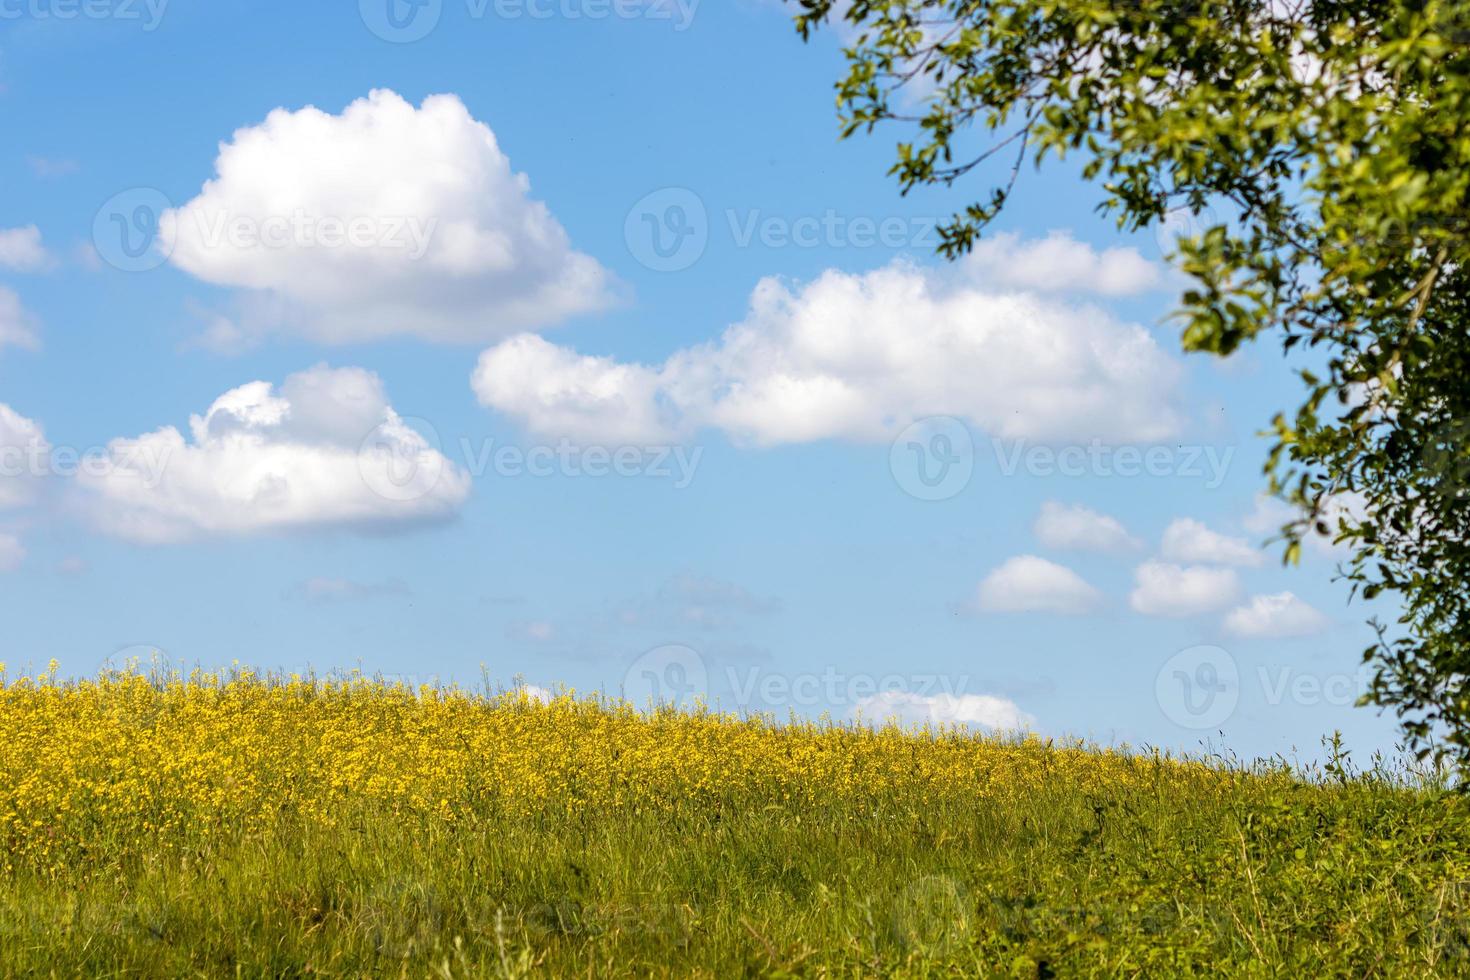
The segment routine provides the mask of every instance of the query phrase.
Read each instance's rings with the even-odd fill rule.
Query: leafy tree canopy
[[[1176,261],[1192,281],[1178,309],[1185,349],[1225,355],[1265,333],[1290,349],[1314,349],[1301,406],[1275,417],[1269,486],[1299,508],[1284,532],[1286,560],[1297,561],[1306,535],[1327,533],[1348,551],[1341,572],[1365,598],[1388,593],[1404,610],[1397,626],[1381,625],[1364,658],[1376,665],[1368,701],[1397,709],[1417,753],[1451,758],[1470,771],[1470,514],[1470,270],[1466,266],[1470,169],[1470,10],[1463,3],[1407,0],[793,0],[803,38],[828,22],[841,31],[848,70],[836,87],[844,137],[891,122],[906,127],[892,171],[903,190],[979,178],[989,160],[999,165],[993,186],[941,226],[943,254],[962,255],[1003,208],[1025,163],[1079,153],[1085,177],[1100,186],[1100,207],[1128,231],[1160,222],[1177,209],[1222,216],[1200,235],[1180,241]]]

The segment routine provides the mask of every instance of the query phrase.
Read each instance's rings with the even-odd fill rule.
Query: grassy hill
[[[1314,774],[947,731],[873,730],[666,711],[650,714],[602,701],[395,688],[364,679],[266,678],[243,673],[185,679],[114,675],[92,683],[23,678],[0,688],[0,975],[647,976],[1453,976],[1470,974],[1470,811],[1464,798],[1420,777],[1336,763]]]

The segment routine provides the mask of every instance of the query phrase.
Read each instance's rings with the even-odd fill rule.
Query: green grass
[[[1370,776],[1292,779],[1278,773],[1232,775],[1232,790],[1213,800],[1179,799],[1145,785],[1087,796],[1062,779],[1024,803],[1004,806],[983,799],[889,800],[862,813],[840,805],[680,806],[671,812],[539,819],[482,813],[459,824],[368,809],[349,813],[332,833],[292,816],[289,805],[265,834],[224,833],[207,846],[110,840],[103,825],[78,859],[47,875],[20,869],[0,879],[0,972],[7,976],[832,976],[1470,976],[1470,883],[1470,815],[1461,796]]]

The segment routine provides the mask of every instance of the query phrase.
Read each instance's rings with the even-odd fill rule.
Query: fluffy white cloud
[[[163,214],[159,233],[179,267],[208,282],[259,291],[238,329],[248,334],[270,328],[291,330],[323,343],[349,343],[403,335],[445,342],[488,342],[608,305],[610,277],[595,260],[572,249],[564,230],[545,205],[531,198],[528,178],[513,171],[493,132],[452,95],[430,96],[418,109],[391,91],[377,90],[336,116],[314,108],[273,111],[262,124],[240,130],[220,148],[214,177],[191,202]]]
[[[1113,247],[1100,251],[1074,239],[1068,233],[1054,231],[1043,239],[1025,241],[1013,233],[999,233],[981,240],[964,261],[977,276],[995,285],[1036,292],[1090,292],[1110,296],[1126,296],[1158,288],[1165,282],[1165,269],[1130,247]]]
[[[1187,567],[1151,560],[1139,566],[1135,573],[1135,587],[1130,596],[1130,605],[1137,612],[1145,615],[1167,617],[1186,617],[1218,610],[1231,602],[1239,595],[1240,586],[1236,571],[1226,568]]]
[[[1227,536],[1212,530],[1202,523],[1188,518],[1178,518],[1169,524],[1163,535],[1161,550],[1162,557],[1173,562],[1253,566],[1263,564],[1264,552],[1243,538]]]
[[[1334,544],[1339,522],[1345,519],[1351,523],[1364,520],[1366,513],[1366,501],[1360,493],[1342,493],[1326,502],[1323,519],[1330,532],[1325,535],[1317,533],[1314,528],[1303,540],[1308,549],[1324,556],[1340,558],[1350,550],[1346,544]],[[1278,498],[1263,493],[1256,496],[1252,512],[1243,519],[1242,526],[1251,533],[1276,536],[1283,526],[1295,520],[1299,515],[1297,510]]]
[[[1253,596],[1247,604],[1231,611],[1224,620],[1224,627],[1229,633],[1246,638],[1280,638],[1305,636],[1321,632],[1331,624],[1325,615],[1288,591],[1277,594]]]
[[[1242,519],[1241,524],[1246,530],[1256,534],[1275,534],[1287,523],[1294,518],[1296,512],[1290,505],[1278,498],[1266,493],[1258,493],[1254,499],[1251,512]]]
[[[0,285],[0,347],[13,346],[33,349],[38,345],[36,336],[37,320],[24,309],[17,294]]]
[[[990,695],[954,695],[945,693],[929,696],[900,691],[888,691],[858,701],[853,716],[869,723],[881,725],[891,723],[906,727],[927,725],[973,725],[994,730],[1026,730],[1034,727],[1035,719],[1010,700]]]
[[[1111,516],[1103,514],[1081,505],[1066,505],[1052,500],[1043,503],[1033,529],[1039,541],[1048,548],[1116,553],[1135,549],[1141,546],[1141,542],[1130,534],[1121,522]]]
[[[18,538],[8,533],[0,532],[0,573],[10,573],[19,569],[26,555],[25,549]]]
[[[548,704],[556,700],[556,695],[549,689],[535,685],[524,684],[512,689],[509,696],[517,698],[523,694],[530,701],[542,704]]]
[[[317,527],[388,528],[452,517],[469,494],[471,480],[391,408],[378,376],[361,369],[319,367],[288,377],[279,389],[261,380],[224,393],[202,416],[191,416],[189,438],[171,426],[133,439],[117,439],[108,445],[111,467],[78,474],[84,504],[104,531],[151,544],[210,534],[237,534]]]
[[[4,403],[0,403],[0,511],[33,505],[38,499],[50,448],[39,424],[21,415]],[[27,553],[22,541],[13,533],[0,528],[0,573],[10,573],[19,569]]]
[[[35,271],[46,268],[51,263],[52,259],[42,242],[41,233],[35,225],[9,229],[0,229],[0,268],[18,271]]]
[[[978,587],[975,605],[978,610],[988,612],[1046,612],[1064,614],[1081,614],[1095,608],[1101,600],[1101,594],[1072,570],[1035,556],[1021,555],[1010,559],[989,574]]]
[[[512,338],[484,352],[472,381],[482,404],[516,417],[537,434],[596,442],[654,443],[678,440],[701,428],[720,428],[738,442],[765,446],[825,439],[884,440],[920,417],[955,415],[998,437],[1066,440],[1147,441],[1166,438],[1181,425],[1173,396],[1180,368],[1141,326],[1122,323],[1096,307],[1075,305],[1029,293],[989,291],[963,270],[928,269],[900,260],[861,276],[832,270],[799,287],[768,277],[754,288],[747,317],[712,342],[678,351],[661,365],[632,364],[580,354],[531,335]]]
[[[650,444],[677,439],[680,423],[675,406],[665,404],[658,371],[638,364],[622,364],[610,358],[581,355],[528,333],[506,341],[481,356],[472,384],[481,403],[520,417],[534,432],[591,443]]]
[[[4,403],[0,403],[0,509],[21,507],[33,503],[36,499],[49,455],[49,445],[40,424],[21,415]]]

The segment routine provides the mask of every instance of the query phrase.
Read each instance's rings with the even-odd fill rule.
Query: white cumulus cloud
[[[555,700],[557,695],[547,688],[531,684],[522,684],[508,692],[511,697],[516,698],[523,694],[529,701],[541,704],[550,704]]]
[[[620,363],[611,358],[582,355],[527,333],[506,341],[482,355],[472,382],[481,403],[520,417],[534,432],[591,443],[650,444],[676,439],[680,421],[673,406],[663,405],[659,372],[642,365]]]
[[[1081,614],[1093,609],[1101,602],[1101,594],[1071,569],[1032,555],[1021,555],[1008,560],[989,574],[978,587],[975,603],[976,609],[986,612],[1045,612],[1063,614]]]
[[[1099,251],[1061,231],[1054,231],[1043,239],[1024,240],[1014,233],[999,233],[981,240],[964,261],[976,275],[995,285],[1036,292],[1089,292],[1109,296],[1131,295],[1159,288],[1165,281],[1165,268],[1145,258],[1132,247],[1112,247]]]
[[[945,693],[929,696],[903,691],[886,691],[858,701],[854,713],[855,718],[877,725],[893,723],[905,727],[931,725],[973,725],[992,730],[1010,731],[1032,729],[1036,719],[1022,710],[1013,701],[993,695],[956,695]]]
[[[1336,495],[1325,502],[1321,522],[1329,529],[1327,534],[1318,533],[1314,526],[1306,535],[1304,541],[1307,548],[1319,555],[1340,558],[1352,551],[1348,543],[1333,543],[1343,521],[1351,525],[1366,520],[1366,501],[1361,493],[1349,492]],[[1262,493],[1255,498],[1252,512],[1242,520],[1242,527],[1253,533],[1277,536],[1286,524],[1294,522],[1300,515],[1299,511],[1281,499]]]
[[[34,224],[24,227],[8,229],[0,229],[0,268],[24,272],[37,271],[45,268],[51,264],[52,258],[42,242],[41,232]]]
[[[1047,547],[1057,549],[1116,553],[1132,550],[1141,546],[1141,542],[1130,534],[1122,523],[1112,516],[1103,514],[1081,505],[1068,505],[1053,501],[1043,503],[1033,529],[1039,541]]]
[[[159,229],[176,265],[204,281],[256,291],[240,331],[288,330],[325,343],[351,343],[404,335],[451,343],[490,342],[609,304],[611,277],[593,258],[572,249],[566,233],[544,204],[531,198],[528,177],[513,171],[493,132],[452,95],[433,95],[416,108],[392,91],[376,90],[335,116],[315,108],[274,110],[259,126],[243,128],[220,147],[215,176],[193,200],[164,214]]]
[[[1277,594],[1252,596],[1248,603],[1231,611],[1223,622],[1227,632],[1243,638],[1280,638],[1306,636],[1321,632],[1331,624],[1327,616],[1288,591]]]
[[[0,511],[22,508],[34,504],[38,500],[50,447],[39,424],[21,415],[4,403],[0,403]],[[21,539],[12,532],[0,528],[0,573],[10,573],[19,569],[27,553]]]
[[[1118,321],[1103,310],[1030,293],[987,289],[962,269],[929,269],[898,260],[863,275],[830,270],[804,285],[767,277],[754,288],[747,316],[714,341],[677,351],[660,365],[640,364],[581,354],[530,335],[509,339],[483,353],[471,382],[482,404],[517,418],[535,434],[594,442],[663,442],[685,438],[700,428],[719,429],[739,443],[767,446],[827,439],[882,441],[920,417],[955,415],[1000,438],[1127,442],[1166,439],[1182,424],[1174,399],[1179,367],[1143,327]]]
[[[1239,595],[1240,585],[1236,572],[1231,568],[1187,567],[1151,560],[1142,564],[1135,570],[1135,587],[1130,596],[1130,605],[1138,613],[1150,616],[1182,618],[1218,610],[1231,602]]]
[[[4,403],[0,403],[0,509],[16,508],[31,504],[36,500],[49,456],[50,446],[39,423],[23,416]]]
[[[393,410],[377,375],[361,369],[318,367],[288,377],[279,388],[260,380],[225,393],[202,415],[191,416],[188,436],[171,426],[131,439],[117,439],[108,445],[111,467],[78,473],[83,505],[106,532],[147,543],[169,542],[204,535],[249,533],[320,527],[390,528],[453,517],[470,492],[470,478]]]
[[[1264,562],[1264,552],[1243,538],[1228,536],[1212,530],[1199,521],[1187,518],[1178,518],[1170,523],[1163,534],[1161,549],[1162,557],[1173,562],[1250,566],[1258,566]]]
[[[37,346],[36,330],[38,325],[36,318],[24,309],[17,293],[0,285],[0,348],[11,346],[33,349]]]

